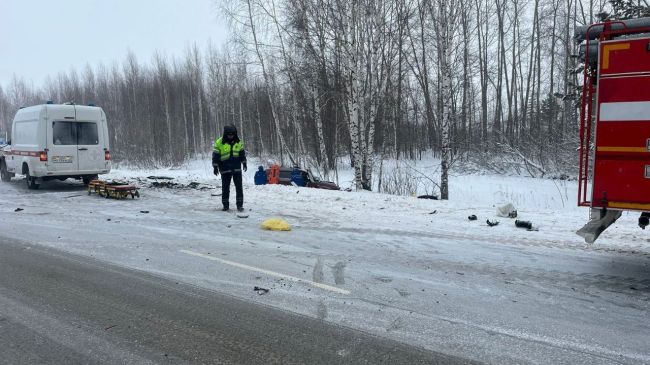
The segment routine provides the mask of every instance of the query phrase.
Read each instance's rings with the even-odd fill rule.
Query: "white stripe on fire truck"
[[[623,102],[601,103],[600,106],[599,121],[650,121],[650,101],[643,101],[641,102]]]

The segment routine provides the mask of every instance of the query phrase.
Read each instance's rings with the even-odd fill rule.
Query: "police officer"
[[[236,203],[238,211],[243,211],[242,166],[244,171],[247,171],[247,164],[243,141],[240,140],[237,134],[237,129],[232,125],[226,125],[223,132],[223,136],[217,139],[214,144],[214,150],[212,156],[212,161],[214,172],[217,177],[221,172],[222,188],[222,196],[223,210],[228,212],[229,208],[230,182],[234,181],[236,192]]]

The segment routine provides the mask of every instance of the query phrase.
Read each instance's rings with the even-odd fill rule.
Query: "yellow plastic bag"
[[[279,218],[271,218],[266,220],[261,224],[262,228],[266,230],[279,231],[291,231],[291,226],[286,220]]]

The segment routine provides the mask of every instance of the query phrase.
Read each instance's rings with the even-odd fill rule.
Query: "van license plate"
[[[72,156],[53,156],[52,161],[54,163],[72,163]]]

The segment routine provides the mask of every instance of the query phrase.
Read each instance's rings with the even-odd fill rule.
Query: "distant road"
[[[387,364],[466,364],[470,362],[427,351],[302,316],[243,301],[232,297],[143,273],[0,237],[0,360],[0,364],[166,364],[189,363],[212,364],[338,364],[342,363]]]

